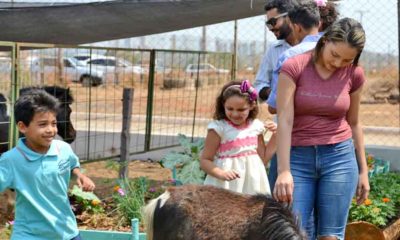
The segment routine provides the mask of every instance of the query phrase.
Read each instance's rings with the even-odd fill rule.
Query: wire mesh
[[[172,146],[178,144],[177,134],[181,133],[194,138],[206,136],[206,126],[212,116],[215,98],[222,85],[236,76],[237,79],[254,79],[264,52],[275,39],[274,35],[264,27],[265,15],[250,18],[179,31],[114,41],[104,42],[79,47],[30,44],[18,44],[16,54],[12,43],[0,43],[2,49],[0,57],[0,89],[8,99],[0,100],[0,104],[5,102],[9,113],[12,102],[13,90],[30,86],[58,86],[69,88],[73,98],[71,120],[77,132],[77,136],[72,146],[82,160],[91,160],[119,156],[120,136],[122,125],[122,93],[124,88],[135,88],[134,96],[130,148],[132,154]],[[337,6],[341,17],[353,17],[363,24],[367,37],[367,42],[361,60],[367,79],[364,90],[360,112],[360,117],[364,126],[365,143],[369,145],[400,146],[399,71],[399,50],[397,2],[393,0],[383,1],[359,0],[339,1]],[[265,104],[261,104],[260,119],[264,120],[272,118],[267,112]],[[9,139],[0,140],[0,144],[9,144]],[[8,119],[0,119],[0,124],[8,124]],[[12,78],[16,66],[17,79]],[[17,65],[12,64],[13,60],[17,61]]]

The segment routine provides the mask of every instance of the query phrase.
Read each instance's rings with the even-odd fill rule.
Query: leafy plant
[[[400,207],[400,173],[390,172],[385,174],[380,174],[373,176],[370,180],[371,190],[371,194],[377,197],[378,198],[390,198],[394,204],[398,207]]]
[[[389,198],[385,198],[381,199],[376,198],[376,199],[371,198],[366,200],[363,204],[359,205],[353,200],[350,208],[349,217],[349,221],[366,221],[371,223],[379,227],[387,224],[388,220],[396,215],[396,210],[394,205]]]
[[[400,190],[400,174],[396,173],[388,173],[384,174],[379,174],[375,175],[370,178],[371,191],[369,197],[369,199],[365,200],[363,204],[357,205],[355,200],[353,200],[350,208],[349,215],[349,221],[366,221],[371,223],[377,226],[384,226],[395,216],[400,212]]]
[[[182,134],[179,134],[178,137],[179,142],[183,149],[184,150],[179,152],[175,151],[172,151],[165,156],[161,161],[161,163],[163,166],[172,170],[176,169],[177,175],[177,180],[181,181],[184,184],[192,183],[193,184],[202,184],[205,178],[205,174],[200,168],[200,154],[204,147],[204,140],[200,139],[194,142],[191,142],[190,138],[189,138]]]
[[[141,213],[141,209],[145,204],[145,196],[147,189],[147,181],[145,177],[142,177],[131,180],[127,179],[127,178],[120,180],[119,185],[115,186],[114,189],[113,199],[115,200],[118,212],[121,217],[121,224],[124,225],[130,224],[131,219],[135,218],[142,219]]]
[[[176,186],[177,183],[175,179],[171,179],[164,182],[162,182],[161,186],[160,184],[156,184],[155,181],[148,181],[148,187],[145,196],[145,200],[148,200],[156,198],[166,191],[166,189],[171,186]]]
[[[72,209],[73,209],[75,213],[85,211],[92,213],[99,213],[104,212],[104,210],[101,204],[101,200],[92,192],[85,192],[80,188],[76,185],[75,184],[69,194],[70,197],[72,201]]]

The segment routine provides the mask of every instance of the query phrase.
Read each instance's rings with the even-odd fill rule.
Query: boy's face
[[[18,128],[20,132],[24,134],[26,138],[26,145],[32,150],[36,152],[42,153],[46,153],[50,146],[52,141],[57,133],[57,125],[56,114],[52,112],[38,112],[40,113],[35,113],[33,118],[29,125],[27,126],[21,121],[17,123]]]

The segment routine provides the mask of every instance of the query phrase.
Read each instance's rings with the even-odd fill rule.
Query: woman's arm
[[[277,94],[277,108],[278,118],[277,141],[278,169],[278,177],[274,189],[274,196],[278,201],[292,202],[292,198],[294,186],[293,179],[290,170],[290,158],[291,138],[293,125],[294,111],[294,94],[296,89],[296,85],[291,77],[282,72],[279,76]]]
[[[225,180],[229,181],[240,177],[236,171],[225,171],[215,165],[213,161],[219,147],[221,139],[219,135],[214,130],[210,129],[207,134],[204,147],[202,154],[200,158],[200,166],[203,171],[212,176],[221,180]]]
[[[367,162],[365,157],[364,142],[362,128],[361,124],[359,120],[359,112],[362,87],[360,87],[354,92],[350,94],[350,106],[349,110],[347,114],[347,121],[351,128],[354,144],[356,151],[356,155],[358,163],[359,173],[359,180],[357,188],[357,203],[361,204],[366,198],[367,200],[370,188],[368,178],[368,171]]]

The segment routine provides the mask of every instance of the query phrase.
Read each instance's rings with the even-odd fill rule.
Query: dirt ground
[[[83,169],[85,175],[89,177],[95,182],[96,186],[96,190],[94,191],[100,198],[105,197],[112,192],[114,186],[118,177],[118,169],[119,165],[114,162],[109,162],[104,161],[100,162],[97,162],[82,164],[81,168]],[[151,161],[143,161],[138,160],[134,161],[131,161],[128,168],[128,178],[146,177],[150,180],[160,181],[164,181],[168,180],[172,178],[172,174],[170,170],[162,167],[159,163]]]

